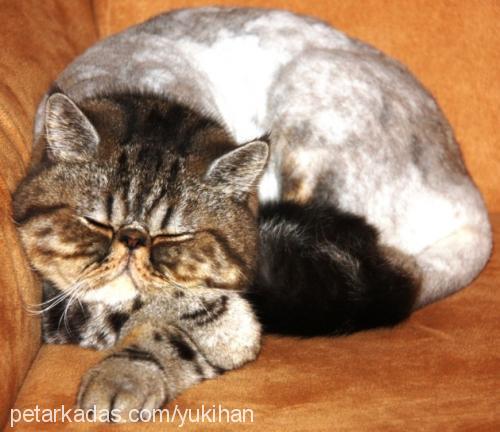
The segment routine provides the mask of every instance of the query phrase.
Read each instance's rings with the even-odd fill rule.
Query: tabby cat
[[[321,22],[284,11],[216,7],[180,10],[159,16],[97,43],[65,69],[40,103],[35,122],[33,160],[30,172],[14,195],[14,217],[30,261],[44,282],[43,333],[46,343],[74,343],[97,349],[113,348],[110,355],[84,375],[77,402],[83,408],[131,410],[157,408],[189,386],[254,360],[259,351],[261,330],[299,335],[338,334],[399,323],[415,309],[466,286],[485,265],[491,250],[490,226],[482,198],[468,175],[450,127],[432,98],[403,66],[369,46],[352,39]]]

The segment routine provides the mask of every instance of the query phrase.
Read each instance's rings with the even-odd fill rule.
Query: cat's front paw
[[[82,380],[79,391],[77,403],[79,407],[89,412],[95,421],[123,422],[134,422],[144,418],[144,412],[149,412],[162,406],[167,401],[167,388],[164,374],[161,368],[153,360],[136,358],[134,361],[127,357],[112,356],[105,359],[99,364],[87,371]],[[141,353],[136,353],[139,358]]]

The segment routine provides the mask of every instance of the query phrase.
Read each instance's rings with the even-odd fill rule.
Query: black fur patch
[[[226,295],[222,295],[221,297],[213,301],[209,302],[203,299],[201,301],[203,304],[203,308],[201,308],[189,313],[185,313],[180,316],[180,319],[185,320],[193,320],[199,325],[205,325],[216,320],[220,317],[227,312],[227,306],[228,298]]]
[[[129,314],[122,312],[112,312],[108,317],[108,321],[114,331],[118,333],[121,329],[122,327],[129,318]]]
[[[260,237],[261,242],[259,264],[254,283],[244,295],[253,305],[266,331],[298,335],[343,334],[380,326],[392,326],[408,317],[411,312],[418,288],[411,275],[392,264],[383,254],[378,244],[378,233],[363,218],[343,212],[332,206],[322,204],[302,206],[291,203],[265,205],[260,211]]]
[[[112,220],[113,212],[114,196],[110,193],[111,194],[108,194],[106,201],[106,212],[108,221],[110,221]]]
[[[45,340],[58,337],[61,342],[74,343],[78,343],[82,340],[81,331],[84,326],[91,316],[87,306],[83,303],[76,303],[66,310],[67,298],[44,312],[43,320],[44,322],[44,336]],[[43,284],[43,302],[61,293],[49,281],[45,280]],[[63,316],[66,311],[66,317]]]
[[[169,341],[176,350],[179,357],[184,360],[188,361],[192,361],[196,358],[196,354],[194,350],[190,346],[180,335],[172,334],[169,337]]]
[[[143,307],[144,303],[139,297],[136,297],[134,300],[132,307],[132,312],[136,312],[137,311]]]
[[[109,356],[108,358],[126,358],[132,361],[143,361],[155,364],[160,370],[164,371],[164,367],[155,356],[151,353],[142,349],[135,345],[132,345],[124,349]]]

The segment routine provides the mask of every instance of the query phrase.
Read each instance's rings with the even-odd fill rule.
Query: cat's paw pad
[[[166,388],[163,373],[156,364],[146,361],[129,360],[129,358],[109,357],[89,370],[84,376],[81,383],[77,403],[80,409],[84,409],[94,421],[123,422],[133,422],[150,418],[147,414],[160,407],[167,400]]]

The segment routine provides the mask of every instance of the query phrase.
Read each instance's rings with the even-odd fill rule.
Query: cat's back
[[[93,46],[66,68],[56,81],[57,87],[77,102],[86,97],[115,90],[131,89],[168,95],[203,111],[214,114],[226,124],[238,141],[248,140],[266,132],[267,104],[268,93],[280,70],[303,52],[320,49],[368,52],[377,52],[368,46],[355,41],[324,23],[315,19],[279,10],[210,7],[178,10],[164,14],[108,38]]]
[[[485,263],[491,248],[491,236],[486,209],[479,192],[468,175],[451,129],[433,98],[403,66],[370,46],[354,40],[318,20],[276,10],[214,7],[180,10],[162,15],[110,37],[93,46],[66,68],[56,81],[53,92],[62,91],[78,105],[84,98],[123,92],[139,95],[143,92],[183,103],[193,110],[220,122],[239,144],[267,135],[271,141],[269,162],[259,186],[259,201],[330,202],[343,210],[362,216],[379,230],[382,243],[419,257],[422,268],[431,269],[438,263],[434,273],[429,270],[421,302],[427,302],[468,283]],[[35,126],[35,141],[43,130],[46,97],[40,105]],[[443,262],[450,271],[449,275],[439,268]],[[475,250],[476,258],[467,255]]]

